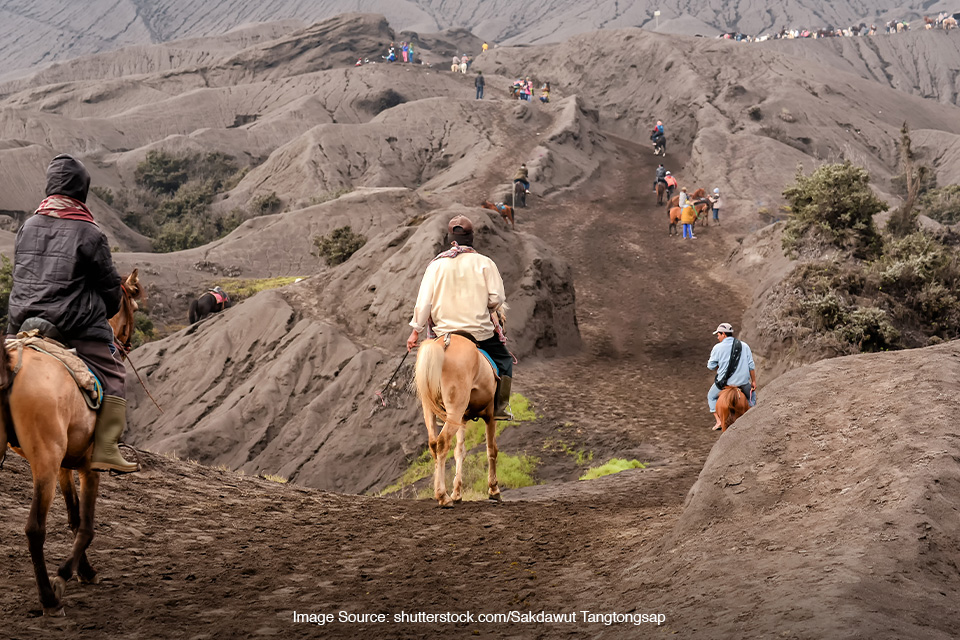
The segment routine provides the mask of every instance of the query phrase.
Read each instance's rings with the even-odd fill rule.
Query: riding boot
[[[94,437],[95,441],[91,464],[91,469],[99,471],[106,471],[110,470],[125,473],[134,472],[140,470],[138,464],[128,462],[122,456],[118,446],[118,442],[126,426],[126,400],[115,396],[105,396],[96,421]]]
[[[504,375],[501,378],[497,386],[494,408],[494,416],[495,420],[513,420],[513,416],[509,411],[509,404],[512,382],[512,378]]]

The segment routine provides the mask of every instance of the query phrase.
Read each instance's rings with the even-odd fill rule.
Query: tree
[[[901,166],[905,180],[906,194],[904,201],[898,209],[894,211],[887,225],[887,230],[892,234],[899,237],[903,237],[916,231],[918,212],[916,208],[917,201],[922,186],[926,180],[929,169],[925,165],[915,166],[911,140],[908,126],[905,121],[902,127],[899,150]]]
[[[822,165],[809,176],[804,175],[802,167],[798,167],[795,182],[783,192],[792,214],[784,231],[784,251],[793,252],[810,233],[818,233],[829,242],[837,246],[851,249],[856,253],[865,253],[876,247],[879,236],[873,220],[874,215],[888,209],[887,204],[875,195],[869,185],[870,177],[866,170],[848,163]]]

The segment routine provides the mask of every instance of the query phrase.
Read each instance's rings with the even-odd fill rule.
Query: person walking
[[[477,75],[475,79],[476,97],[477,100],[483,99],[485,81],[481,71],[477,70]]]
[[[681,209],[682,238],[696,239],[696,237],[693,233],[693,226],[697,218],[696,210],[692,204],[688,202]]]
[[[744,342],[733,337],[733,326],[728,323],[721,323],[713,333],[717,338],[718,343],[713,347],[706,368],[718,372],[707,396],[709,410],[713,413],[716,420],[713,430],[721,430],[720,416],[716,412],[716,404],[722,389],[728,386],[739,387],[747,397],[751,407],[756,404],[757,378],[751,348]]]

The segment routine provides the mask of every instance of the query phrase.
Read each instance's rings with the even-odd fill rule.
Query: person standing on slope
[[[728,323],[721,323],[713,333],[719,342],[713,347],[707,365],[708,369],[717,372],[714,383],[709,390],[707,398],[709,410],[713,413],[716,420],[713,430],[721,430],[720,416],[716,412],[716,404],[722,389],[728,386],[739,387],[747,397],[751,408],[756,402],[757,377],[751,349],[747,344],[733,337],[733,327]]]
[[[719,226],[720,220],[719,215],[724,203],[719,188],[715,188],[712,196],[710,199],[712,208],[713,220]]]
[[[95,422],[94,443],[91,466],[93,470],[126,473],[137,471],[138,465],[124,460],[118,447],[118,441],[126,426],[125,367],[115,359],[114,333],[107,320],[119,311],[122,298],[122,280],[113,263],[108,241],[85,204],[92,179],[83,164],[69,155],[63,154],[55,157],[47,168],[45,197],[36,211],[22,226],[16,237],[12,287],[10,292],[7,334],[17,334],[28,319],[40,319],[53,326],[68,348],[73,348],[103,385],[104,397]]]
[[[502,329],[495,319],[495,313],[506,301],[503,281],[496,265],[490,258],[482,255],[473,248],[473,225],[469,219],[461,215],[449,220],[447,233],[453,247],[436,256],[427,268],[422,279],[411,323],[412,331],[406,343],[409,353],[432,322],[432,331],[438,336],[456,333],[467,336],[495,362],[500,377],[495,395],[494,408],[496,420],[511,420],[512,416],[507,411],[512,384],[513,358],[507,349]]]
[[[478,70],[477,75],[475,80],[476,96],[477,100],[483,99],[485,82],[482,72]]]

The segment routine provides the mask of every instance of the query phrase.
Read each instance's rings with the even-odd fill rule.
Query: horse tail
[[[199,319],[198,305],[198,301],[199,300],[195,299],[191,301],[189,308],[189,323],[192,324],[196,323]]]
[[[415,372],[415,384],[418,395],[427,410],[431,411],[441,419],[444,423],[447,418],[442,402],[441,387],[441,377],[445,355],[443,343],[438,340],[428,340],[421,344],[416,361]]]

